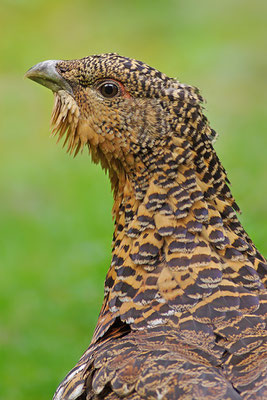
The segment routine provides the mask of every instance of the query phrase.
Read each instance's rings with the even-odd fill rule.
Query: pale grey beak
[[[72,89],[69,83],[58,73],[56,69],[56,65],[61,61],[59,60],[46,60],[48,61],[41,62],[37,64],[31,68],[26,72],[25,77],[30,79],[50,89],[54,92],[61,90],[66,90],[69,94],[73,95]]]

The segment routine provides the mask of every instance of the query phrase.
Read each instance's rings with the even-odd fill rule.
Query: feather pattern
[[[68,152],[76,155],[87,146],[94,162],[99,163],[108,171],[114,196],[113,218],[115,224],[111,265],[106,276],[104,300],[91,344],[78,363],[62,382],[54,396],[54,400],[89,399],[207,399],[257,400],[267,398],[266,377],[266,261],[258,251],[238,220],[237,213],[239,209],[230,190],[227,175],[214,150],[213,142],[216,135],[203,113],[201,96],[197,88],[182,84],[141,62],[113,54],[103,54],[78,60],[57,62],[53,76],[58,76],[57,82],[67,82],[63,87],[71,87],[71,91],[57,89],[52,117],[53,133],[59,140],[63,138]],[[113,86],[116,95],[107,98],[100,89],[105,83]]]

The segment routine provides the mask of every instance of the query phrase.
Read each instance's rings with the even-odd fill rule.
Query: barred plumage
[[[88,145],[93,162],[99,162],[109,173],[114,199],[113,213],[115,225],[111,265],[105,281],[105,297],[90,347],[60,385],[53,399],[189,399],[236,399],[256,400],[267,398],[266,377],[266,292],[264,284],[266,280],[266,261],[259,253],[237,218],[238,207],[231,193],[226,173],[216,154],[212,143],[216,133],[211,129],[202,109],[202,98],[196,88],[182,84],[141,62],[114,54],[103,54],[72,61],[50,61],[41,63],[29,70],[26,76],[52,89],[55,93],[55,104],[52,119],[53,132],[60,139],[64,136],[68,152],[76,154]]]

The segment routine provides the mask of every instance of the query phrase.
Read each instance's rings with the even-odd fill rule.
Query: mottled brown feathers
[[[70,153],[76,154],[88,145],[93,162],[100,162],[103,168],[109,172],[114,198],[113,216],[115,224],[111,265],[105,281],[105,297],[91,345],[71,372],[62,382],[55,395],[54,400],[89,399],[210,399],[257,400],[267,398],[265,345],[266,341],[266,261],[259,253],[238,220],[236,213],[239,209],[229,189],[229,181],[213,147],[215,131],[211,129],[202,109],[202,99],[196,88],[182,84],[141,62],[111,54],[103,54],[78,60],[54,62],[51,74],[46,64],[34,67],[34,81],[45,68],[46,78],[65,88],[56,92],[52,123],[54,134],[63,139]],[[115,86],[114,97],[107,99],[98,88],[106,81]]]

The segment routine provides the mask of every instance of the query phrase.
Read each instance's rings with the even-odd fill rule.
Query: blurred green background
[[[51,91],[23,79],[25,71],[38,62],[47,59],[73,59],[96,53],[114,51],[126,56],[140,59],[182,81],[198,86],[207,100],[207,113],[212,125],[220,134],[216,148],[232,182],[234,195],[243,212],[241,219],[260,250],[267,255],[266,231],[267,215],[266,206],[267,184],[267,117],[266,113],[267,95],[267,4],[266,0],[225,0],[221,2],[212,0],[150,1],[28,0],[1,0],[0,7],[0,175],[0,398],[7,400],[35,400],[50,399],[58,383],[75,363],[89,344],[102,300],[104,277],[110,262],[112,227],[111,215],[112,199],[107,178],[99,167],[92,164],[86,152],[73,160],[49,137],[49,122],[53,101]]]

